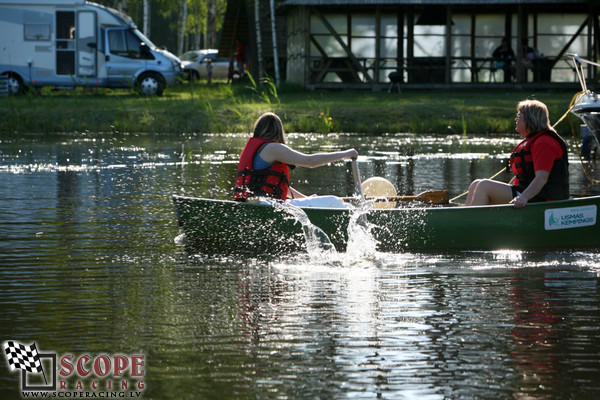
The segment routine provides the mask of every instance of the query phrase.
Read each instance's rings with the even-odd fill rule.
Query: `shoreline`
[[[503,135],[513,133],[515,109],[517,102],[526,98],[541,100],[548,105],[553,125],[567,110],[574,94],[567,90],[534,92],[522,90],[490,90],[483,92],[476,90],[443,90],[419,91],[403,90],[402,94],[382,92],[344,91],[310,91],[284,84],[278,90],[268,85],[259,88],[242,84],[235,85],[198,83],[191,85],[187,83],[167,90],[162,97],[141,97],[129,90],[95,89],[54,90],[43,88],[37,92],[18,96],[0,97],[0,138],[9,138],[16,134],[76,134],[80,132],[109,134],[171,135],[250,132],[257,117],[266,111],[276,112],[282,119],[287,133],[334,133],[347,132],[372,135],[402,133]],[[563,136],[571,135],[570,119],[566,118],[555,128]],[[576,127],[584,122],[575,117],[572,121]]]

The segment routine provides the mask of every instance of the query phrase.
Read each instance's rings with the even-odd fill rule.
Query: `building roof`
[[[287,6],[355,6],[382,5],[403,5],[410,6],[433,5],[547,5],[551,4],[555,5],[562,4],[566,5],[581,4],[588,4],[587,0],[495,0],[287,0],[281,6]]]

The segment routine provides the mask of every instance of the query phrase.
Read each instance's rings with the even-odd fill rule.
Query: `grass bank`
[[[251,83],[234,85],[197,83],[193,85],[187,83],[167,90],[162,97],[141,97],[127,90],[100,89],[94,92],[78,89],[66,91],[53,91],[46,88],[37,93],[14,97],[0,97],[0,134],[76,132],[108,133],[170,134],[250,132],[256,118],[265,111],[273,111],[282,117],[287,132],[347,132],[373,134],[396,133],[502,134],[514,132],[515,104],[525,98],[534,98],[545,102],[550,110],[552,123],[559,119],[567,109],[574,93],[569,91],[443,90],[405,90],[400,94],[396,93],[360,91],[310,91],[284,84],[278,91],[272,84],[258,88]],[[570,134],[569,122],[565,120],[557,128],[560,134]]]

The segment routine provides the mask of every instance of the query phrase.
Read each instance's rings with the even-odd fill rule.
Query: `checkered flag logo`
[[[11,370],[20,369],[33,373],[42,373],[43,370],[39,355],[35,343],[34,343],[29,346],[24,345],[18,342],[12,341],[8,341],[4,343],[5,354]]]

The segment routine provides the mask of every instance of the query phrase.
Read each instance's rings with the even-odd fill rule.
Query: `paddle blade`
[[[423,192],[415,196],[415,200],[431,204],[449,204],[449,195],[447,191],[443,190],[439,190],[437,191],[431,191]]]
[[[397,202],[393,201],[386,201],[386,198],[396,196],[397,193],[395,188],[391,182],[384,178],[378,177],[372,177],[362,182],[362,191],[365,196],[384,199],[382,201],[378,201],[374,204],[374,208],[384,209],[389,208],[395,208]]]

